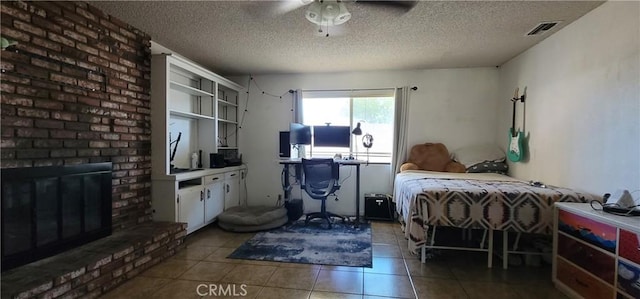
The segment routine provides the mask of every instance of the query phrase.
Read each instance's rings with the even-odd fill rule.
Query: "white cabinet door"
[[[201,186],[186,188],[178,190],[178,221],[188,223],[187,233],[190,233],[198,229],[204,225],[204,215],[203,211],[204,203],[202,196],[203,194],[203,190]]]
[[[225,207],[224,205],[225,210],[239,205],[240,192],[240,174],[238,171],[236,171],[225,173]]]
[[[205,186],[205,224],[210,223],[216,217],[223,212],[225,201],[224,203],[225,189],[224,182],[222,177],[216,178],[210,183]]]

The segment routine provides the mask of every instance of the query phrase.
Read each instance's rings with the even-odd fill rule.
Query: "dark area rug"
[[[372,267],[372,252],[371,229],[369,224],[361,224],[359,228],[355,228],[351,225],[340,222],[334,223],[332,229],[324,229],[319,222],[312,222],[305,226],[303,221],[299,221],[274,230],[258,233],[234,251],[228,258],[298,263],[344,266],[361,267]]]

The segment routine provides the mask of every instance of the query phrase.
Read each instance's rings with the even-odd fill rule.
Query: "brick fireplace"
[[[150,196],[150,36],[84,3],[64,2],[43,2],[1,1],[1,36],[18,42],[15,46],[2,51],[1,64],[1,163],[2,168],[30,167],[109,162],[113,162],[113,231],[151,221]]]
[[[26,168],[112,162],[111,191],[111,222],[113,234],[99,243],[61,254],[57,260],[50,258],[41,261],[32,271],[39,271],[38,267],[52,267],[59,274],[24,283],[28,290],[12,290],[20,293],[20,297],[96,296],[174,253],[180,246],[185,235],[183,225],[170,223],[160,224],[151,221],[150,94],[150,36],[84,2],[48,2],[2,1],[0,35],[17,43],[2,50],[0,62],[1,74],[1,117],[0,168]],[[3,298],[6,293],[5,282],[11,281],[13,286],[25,280],[15,273],[18,268],[2,275]],[[85,261],[77,261],[78,256],[86,257]]]

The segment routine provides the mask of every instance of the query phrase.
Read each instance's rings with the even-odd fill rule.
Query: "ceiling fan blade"
[[[395,1],[391,0],[387,1],[367,0],[356,0],[356,3],[359,4],[372,5],[394,9],[401,10],[405,12],[406,12],[412,9],[418,2],[419,1]]]
[[[275,11],[276,14],[278,14],[282,15],[300,8],[314,1],[312,0],[285,0],[283,1],[279,1],[271,2],[275,4],[276,4]]]

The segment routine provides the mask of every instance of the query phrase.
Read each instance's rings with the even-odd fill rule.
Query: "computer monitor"
[[[298,123],[290,123],[290,144],[298,145],[302,144],[303,145],[311,145],[311,127]]]
[[[351,130],[349,126],[313,126],[314,138],[314,147],[340,147],[349,148],[351,139]]]

